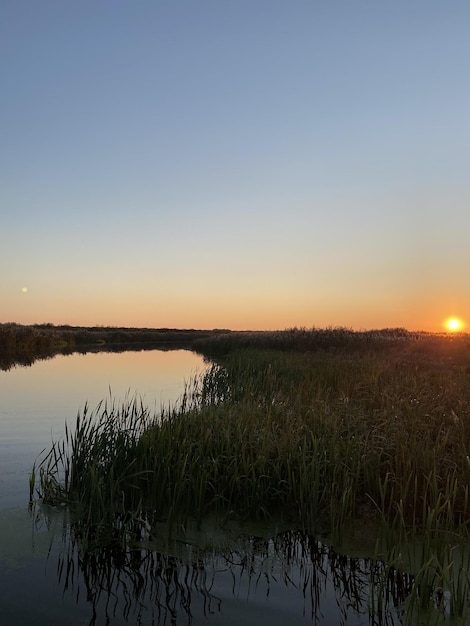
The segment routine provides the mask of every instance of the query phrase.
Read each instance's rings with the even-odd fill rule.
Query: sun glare
[[[456,332],[460,330],[462,330],[463,325],[462,321],[457,318],[453,317],[448,319],[447,319],[445,324],[448,331],[451,332]]]

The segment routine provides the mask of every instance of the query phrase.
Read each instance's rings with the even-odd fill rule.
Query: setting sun
[[[445,324],[448,331],[452,332],[456,332],[457,331],[462,330],[463,325],[462,321],[457,318],[454,317],[447,319]]]

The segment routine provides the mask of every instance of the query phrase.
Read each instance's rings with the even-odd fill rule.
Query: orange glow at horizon
[[[78,284],[59,292],[48,285],[28,283],[15,284],[9,301],[2,301],[2,322],[16,322],[22,324],[51,323],[55,325],[136,327],[149,328],[188,328],[203,329],[224,328],[234,330],[279,330],[295,327],[313,328],[342,327],[360,331],[387,328],[405,328],[410,331],[418,331],[454,334],[468,330],[464,312],[470,309],[470,296],[452,297],[445,293],[441,294],[418,292],[419,299],[391,297],[389,293],[381,299],[347,293],[345,296],[334,291],[322,300],[316,293],[304,293],[302,289],[268,290],[254,293],[240,287],[214,293],[209,289],[197,291],[182,288],[155,293],[137,286],[123,290],[111,286],[102,292],[91,283],[85,288]],[[22,292],[21,284],[27,284],[28,293]]]

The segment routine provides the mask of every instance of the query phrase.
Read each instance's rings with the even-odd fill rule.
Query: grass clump
[[[355,519],[376,518],[393,527],[433,533],[456,531],[467,534],[470,517],[470,397],[469,352],[465,337],[460,342],[443,339],[379,344],[381,348],[302,351],[244,347],[233,350],[201,378],[193,381],[179,405],[155,415],[135,399],[118,406],[102,404],[96,412],[79,415],[73,432],[67,430],[65,440],[55,444],[45,459],[35,468],[31,483],[45,503],[68,505],[74,512],[78,531],[89,542],[125,542],[151,535],[155,521],[183,524],[190,517],[202,518],[212,513],[245,519],[278,518],[291,527],[336,532]]]

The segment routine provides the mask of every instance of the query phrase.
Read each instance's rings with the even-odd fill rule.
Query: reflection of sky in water
[[[51,440],[63,437],[65,421],[73,426],[77,413],[87,403],[90,409],[94,409],[101,400],[109,399],[111,390],[112,397],[118,402],[123,401],[127,395],[141,397],[146,405],[159,411],[161,406],[175,402],[184,390],[184,381],[189,381],[196,372],[201,372],[205,367],[202,357],[186,350],[164,351],[152,350],[138,352],[74,354],[36,362],[30,367],[17,367],[7,371],[0,371],[0,509],[26,504],[28,495],[28,474],[37,455],[45,448],[50,448]]]

